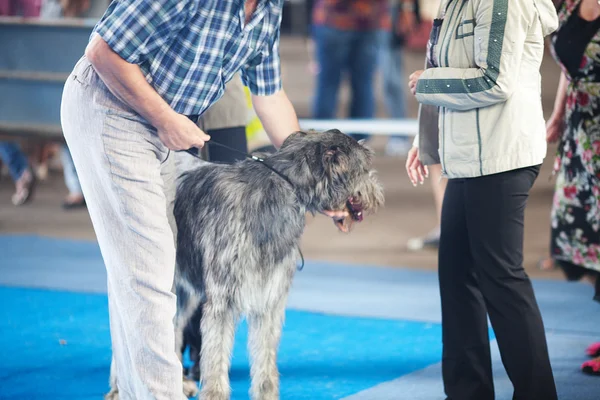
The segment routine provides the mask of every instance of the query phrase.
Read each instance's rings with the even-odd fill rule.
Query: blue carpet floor
[[[107,299],[105,295],[0,287],[0,343],[4,344],[0,366],[0,397],[4,399],[97,399],[106,391],[110,361],[110,343],[107,306]],[[419,322],[341,317],[300,311],[288,310],[279,359],[282,398],[295,399],[337,399],[371,387],[377,384],[423,368],[438,361],[441,349],[439,325]],[[242,324],[236,337],[231,373],[233,399],[247,399],[249,369],[246,350],[247,334],[246,325]]]
[[[436,274],[432,272],[394,268],[345,266],[308,261],[304,270],[296,276],[290,297],[279,357],[282,399],[409,400],[444,400],[440,366],[441,349],[440,308]],[[105,272],[97,243],[30,236],[0,236],[0,399],[98,399],[107,391],[110,355]],[[586,284],[539,280],[534,285],[547,330],[551,359],[561,400],[600,400],[600,378],[585,376],[577,370],[585,358],[584,347],[600,338],[600,307],[591,300],[592,288]],[[246,350],[246,327],[242,323],[236,338],[231,372],[233,399],[248,399],[249,368]],[[511,386],[503,370],[491,332],[497,400],[508,400],[512,397]]]

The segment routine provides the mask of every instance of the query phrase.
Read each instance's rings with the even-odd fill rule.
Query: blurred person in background
[[[408,37],[415,28],[417,19],[415,4],[415,0],[389,0],[391,19],[391,29],[382,31],[380,47],[380,64],[382,75],[384,100],[388,116],[394,119],[402,119],[406,117],[406,88],[405,84],[403,51]],[[393,156],[405,156],[412,146],[412,139],[408,137],[399,135],[393,135],[388,138],[385,154]]]
[[[36,182],[36,177],[27,156],[23,152],[18,144],[11,142],[2,141],[0,144],[0,158],[7,166],[11,177],[15,183],[16,190],[11,199],[14,205],[22,205],[31,200]],[[20,16],[28,18],[34,18],[40,16],[41,0],[0,0],[0,16]]]
[[[419,152],[423,165],[428,165],[428,170],[431,183],[431,188],[433,195],[436,214],[436,226],[424,236],[412,238],[407,242],[407,248],[412,251],[417,251],[425,249],[438,249],[440,240],[442,205],[447,183],[447,179],[442,176],[442,169],[439,156],[439,140],[432,140],[422,144],[419,150],[418,137],[438,138],[439,134],[438,119],[439,121],[439,114],[437,106],[419,104],[418,129],[419,133],[415,139],[415,145],[408,153],[406,165],[411,165],[415,160]]]
[[[40,13],[41,4],[42,0],[0,0],[0,16],[20,16],[30,18],[38,17]]]
[[[33,172],[30,164],[25,154],[21,150],[17,143],[2,141],[0,144],[0,159],[8,168],[10,174],[16,186],[16,190],[11,199],[13,204],[17,206],[23,205],[32,199],[34,189],[36,182],[36,178]]]
[[[430,148],[422,149],[421,154],[424,164],[428,166],[434,203],[436,214],[436,225],[429,232],[422,236],[411,238],[407,243],[407,248],[412,251],[417,251],[425,249],[436,249],[439,247],[442,204],[447,182],[442,176],[442,170],[438,153],[439,143],[436,141]],[[438,107],[434,106],[419,105],[419,115],[418,113],[419,131],[423,136],[438,138],[438,126]],[[412,163],[416,154],[416,147],[409,152],[407,163]],[[434,1],[439,5],[439,0]],[[418,11],[415,16],[419,17]]]
[[[376,105],[374,90],[375,76],[378,66],[381,31],[390,31],[391,25],[388,0],[315,0],[312,12],[312,33],[314,42],[316,74],[316,91],[313,103],[313,119],[331,119],[336,117],[338,106],[338,96],[342,79],[346,74],[350,82],[351,94],[349,109],[349,119],[371,119],[375,117]],[[350,133],[356,140],[367,139],[369,135],[362,133]]]
[[[568,0],[558,2],[560,27],[552,38],[552,54],[562,70],[552,115],[547,124],[547,140],[552,143],[558,142],[558,152],[554,166],[556,181],[551,217],[551,229],[550,258],[542,260],[541,269],[550,269],[558,266],[565,274],[568,280],[588,279],[595,287],[593,299],[600,302],[600,13],[600,3],[596,0]],[[595,359],[586,362],[581,366],[584,372],[600,375],[600,343],[595,343],[588,348],[587,353]]]

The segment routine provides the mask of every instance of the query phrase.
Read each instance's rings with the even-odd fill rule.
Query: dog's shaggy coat
[[[231,396],[228,375],[236,325],[241,317],[247,317],[249,330],[248,344],[251,361],[251,398],[257,400],[279,400],[279,377],[276,361],[287,297],[300,255],[298,247],[305,225],[305,214],[329,210],[347,210],[350,216],[335,222],[339,229],[348,233],[353,222],[362,220],[363,214],[373,211],[383,203],[383,190],[372,169],[372,151],[350,137],[336,130],[320,133],[297,132],[289,136],[279,151],[264,157],[264,162],[282,175],[253,160],[246,160],[230,165],[207,164],[183,174],[178,190],[174,211],[177,224],[177,264],[175,281],[178,304],[175,322],[176,349],[181,355],[185,330],[189,328],[189,321],[201,311],[200,333],[201,341],[200,366],[201,400],[226,400]]]

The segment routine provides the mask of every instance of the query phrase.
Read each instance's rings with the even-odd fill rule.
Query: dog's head
[[[334,223],[343,232],[349,232],[355,222],[361,222],[364,216],[373,212],[384,203],[383,189],[372,167],[373,150],[336,129],[323,132],[296,132],[288,137],[278,153],[283,156],[280,160],[287,174],[297,187],[297,194],[306,200],[307,209],[313,213],[328,210],[346,210],[349,216]]]

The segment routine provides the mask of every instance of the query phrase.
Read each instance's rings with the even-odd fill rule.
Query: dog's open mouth
[[[344,210],[348,212],[348,216],[344,218],[334,220],[335,225],[337,226],[339,230],[345,233],[349,232],[354,222],[361,222],[363,219],[363,206],[361,202],[357,197],[351,197],[346,201],[346,205]]]

